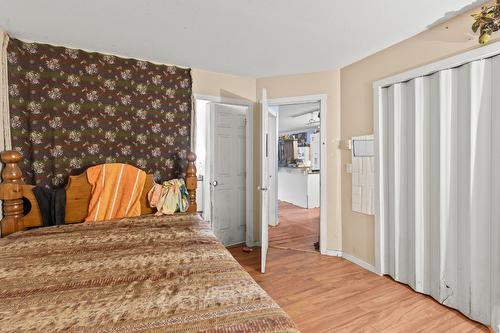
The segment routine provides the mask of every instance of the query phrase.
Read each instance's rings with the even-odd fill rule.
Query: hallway
[[[314,247],[314,243],[319,241],[320,212],[320,208],[308,209],[301,208],[289,203],[283,201],[279,201],[279,225],[275,227],[269,227],[269,243],[270,247],[285,249],[291,249],[295,250],[316,252]]]

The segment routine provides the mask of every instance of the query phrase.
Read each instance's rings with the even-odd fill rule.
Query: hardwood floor
[[[290,249],[315,252],[314,243],[319,241],[319,232],[320,212],[320,208],[309,209],[305,209],[283,201],[279,201],[278,208],[279,226],[269,228],[269,246],[284,249]]]
[[[230,249],[231,253],[252,276],[288,313],[296,323],[303,333],[364,332],[491,332],[488,328],[467,318],[458,312],[441,305],[429,297],[415,292],[407,286],[398,283],[387,277],[381,277],[359,267],[344,259],[322,256],[317,253],[269,248],[267,273],[260,274],[260,250],[257,249],[250,253],[244,253],[240,247]]]

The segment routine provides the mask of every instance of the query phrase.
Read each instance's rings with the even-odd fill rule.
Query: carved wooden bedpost
[[[187,156],[188,163],[186,169],[186,185],[189,195],[189,199],[190,203],[187,212],[190,213],[196,213],[197,211],[196,195],[197,181],[196,167],[194,162],[196,161],[196,153],[190,152]]]
[[[16,151],[3,151],[0,155],[1,160],[5,165],[1,173],[3,182],[0,185],[0,199],[3,200],[3,218],[1,221],[1,227],[2,237],[17,231],[24,230],[23,221],[23,209],[22,172],[18,165],[22,158],[22,155]]]

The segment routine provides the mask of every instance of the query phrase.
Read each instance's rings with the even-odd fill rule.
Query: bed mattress
[[[0,240],[0,332],[37,331],[45,332],[62,331],[87,332],[208,332],[214,333],[237,332],[299,332],[292,320],[248,274],[213,235],[208,225],[196,215],[146,216],[102,223],[89,223],[42,228],[16,233]]]

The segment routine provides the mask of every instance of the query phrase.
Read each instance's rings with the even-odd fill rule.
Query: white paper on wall
[[[365,136],[352,137],[353,146],[352,155],[352,211],[374,216],[374,173],[373,140],[374,139],[373,135],[369,135]]]

